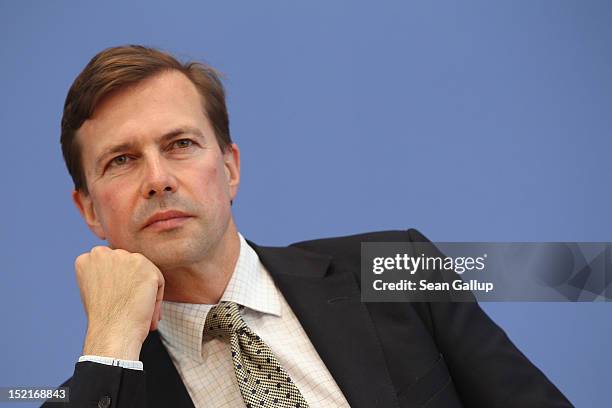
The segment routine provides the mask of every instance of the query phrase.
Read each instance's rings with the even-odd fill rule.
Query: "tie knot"
[[[233,302],[228,302],[224,301],[210,309],[206,318],[204,332],[204,337],[208,339],[215,338],[221,338],[227,340],[229,340],[232,334],[240,331],[246,327],[246,325],[242,318],[240,311],[243,307]]]

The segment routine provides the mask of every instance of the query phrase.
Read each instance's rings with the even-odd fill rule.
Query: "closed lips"
[[[191,217],[191,215],[178,211],[173,210],[171,211],[167,211],[155,214],[146,221],[143,227],[144,229],[155,222],[167,220],[175,218],[184,218]]]

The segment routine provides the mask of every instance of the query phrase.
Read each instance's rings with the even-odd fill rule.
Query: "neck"
[[[228,226],[222,237],[214,247],[209,249],[205,258],[197,264],[162,270],[165,279],[164,300],[168,301],[199,304],[217,304],[224,292],[235,268],[240,250],[240,242],[236,226],[231,218]]]

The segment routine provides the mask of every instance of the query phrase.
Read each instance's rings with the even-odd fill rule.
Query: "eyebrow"
[[[100,157],[96,160],[95,165],[96,172],[99,172],[101,168],[109,156],[129,150],[133,149],[139,144],[132,141],[129,141],[106,148]],[[156,143],[162,144],[179,135],[186,134],[191,134],[203,140],[204,140],[204,134],[197,128],[189,126],[182,126],[169,131],[157,138]]]

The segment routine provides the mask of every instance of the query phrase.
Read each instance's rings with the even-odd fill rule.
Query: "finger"
[[[161,319],[161,301],[156,303],[154,311],[152,318],[151,325],[152,330],[156,330],[158,326],[158,324]]]
[[[159,306],[158,310],[159,312],[158,317],[158,321],[162,319],[162,311],[161,306],[163,299],[164,296],[165,282],[163,275],[160,271],[159,275],[158,288],[158,290],[156,298],[156,306],[160,305]]]
[[[159,309],[160,309],[157,304],[156,304],[155,308],[150,325],[150,331],[152,331],[156,330],[158,325],[159,319]]]
[[[162,286],[158,288],[158,291],[155,306],[150,328],[152,329],[150,330],[156,330],[158,326],[158,324],[161,319],[161,307],[163,299],[163,286]]]

